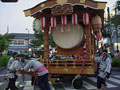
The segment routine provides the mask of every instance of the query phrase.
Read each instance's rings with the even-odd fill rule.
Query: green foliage
[[[120,10],[120,1],[118,0],[116,2],[115,9],[114,7],[115,11],[115,16],[110,19],[111,23],[115,24],[115,26],[116,26],[120,25],[120,15],[116,15],[117,10]]]
[[[44,36],[44,32],[41,30],[38,32],[34,31],[36,32],[34,32],[36,39],[31,41],[31,47],[35,47],[33,48],[38,47],[39,47],[44,44],[44,38],[43,40]],[[49,37],[49,46],[50,44],[53,48],[55,45],[55,44],[52,37],[52,34],[50,32]]]
[[[105,30],[102,30],[102,35],[105,39],[106,37],[110,38],[111,35],[109,34],[110,33]]]
[[[42,43],[38,40],[32,40],[30,46],[35,48],[40,46],[41,44]]]
[[[52,45],[50,46],[55,47],[56,46],[53,40],[52,34],[49,34],[49,45]]]
[[[111,19],[111,23],[114,23],[116,27],[117,26],[120,25],[120,15],[117,15],[112,18]]]
[[[40,32],[34,32],[36,39],[34,40],[32,40],[30,45],[32,46],[30,47],[35,47],[33,48],[41,46],[43,44],[44,40],[43,39],[44,34],[40,29]]]
[[[44,38],[43,40],[44,36],[44,32],[42,30],[36,31],[35,28],[35,20],[37,19],[34,19],[33,24],[33,28],[36,39],[37,40],[32,40],[31,43],[31,47],[35,47],[33,48],[38,47],[44,44]],[[53,40],[52,35],[53,34],[49,33],[49,46],[50,44],[53,48],[55,45],[55,44]]]
[[[116,9],[120,10],[120,1],[118,0],[116,4]]]
[[[43,41],[44,33],[41,29],[39,32],[36,32],[34,33],[36,38],[37,38],[38,42],[39,40],[42,45],[44,41],[44,39]],[[41,45],[40,44],[40,46],[41,46]]]
[[[1,56],[0,59],[0,67],[6,66],[8,62],[11,57],[12,56]]]
[[[8,42],[12,42],[10,41],[16,36],[11,34],[6,33],[4,36]]]
[[[120,67],[120,59],[116,58],[113,58],[112,61],[112,67]]]
[[[3,51],[8,49],[8,43],[5,37],[1,35],[0,36],[0,54],[1,56]]]

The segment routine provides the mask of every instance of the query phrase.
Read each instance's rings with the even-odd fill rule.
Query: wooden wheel
[[[75,78],[72,80],[72,84],[75,89],[80,89],[81,88],[83,84],[82,79],[80,76],[79,78]]]

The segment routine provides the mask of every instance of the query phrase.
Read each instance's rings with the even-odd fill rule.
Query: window
[[[17,45],[17,41],[14,40],[14,45]]]
[[[19,42],[18,40],[18,45],[24,45],[24,41],[20,40]]]

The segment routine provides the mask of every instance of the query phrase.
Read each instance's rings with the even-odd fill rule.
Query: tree
[[[44,36],[44,32],[42,30],[36,31],[35,28],[35,20],[37,19],[34,19],[33,24],[33,28],[36,39],[37,40],[32,40],[31,43],[31,47],[40,46],[44,44],[44,38],[43,40]],[[50,44],[53,48],[55,45],[55,44],[53,40],[52,35],[53,34],[49,33],[49,46]]]
[[[110,19],[111,23],[112,23],[117,27],[119,24],[120,26],[120,0],[117,0],[115,6],[114,5],[115,9],[114,7],[115,13],[115,15]]]
[[[14,40],[15,35],[10,34],[6,33],[4,36],[8,42],[8,43],[12,41],[13,38]]]
[[[112,19],[111,17],[111,22],[115,24],[115,26],[116,26],[120,25],[120,15],[118,15],[114,16]]]
[[[50,32],[49,37],[49,45],[51,45],[53,47],[57,46],[56,45],[53,40],[52,34]]]
[[[8,43],[6,39],[3,35],[0,35],[0,54],[2,57],[2,52],[8,49]]]
[[[31,41],[31,45],[30,43],[31,47],[35,47],[33,48],[38,47],[39,47],[43,44],[44,40],[43,39],[44,34],[41,30],[38,32],[34,31],[36,32],[34,32],[36,39]]]
[[[38,40],[32,40],[30,46],[34,48],[39,47],[41,44],[42,43]]]
[[[108,38],[106,37],[110,38],[111,36],[112,35],[108,32],[106,31],[108,30],[102,30],[102,35],[104,38]]]
[[[35,33],[36,40],[32,40],[31,43],[31,47],[35,47],[33,48],[38,47],[39,47],[44,44],[44,39],[43,41],[44,33],[41,29],[39,32],[35,32],[34,35]],[[55,44],[53,40],[52,35],[53,34],[49,33],[49,46],[50,44],[53,48],[55,45]]]

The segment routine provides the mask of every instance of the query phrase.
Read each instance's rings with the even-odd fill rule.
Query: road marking
[[[109,88],[118,87],[114,85],[107,82],[106,83],[108,88]],[[95,82],[96,83],[97,83],[97,79],[94,77],[89,77],[88,79]]]
[[[64,84],[62,83],[63,88],[66,90],[76,90],[78,89],[74,89],[72,85]]]
[[[8,74],[1,74],[0,77],[8,76]]]
[[[89,90],[92,89],[98,89],[96,87],[91,84],[87,83],[89,82],[83,81],[83,87],[84,87]]]
[[[113,78],[109,78],[108,81],[110,81],[120,84],[120,80],[115,79]]]
[[[25,85],[23,90],[34,90],[35,89],[36,90],[40,90],[38,86],[35,86],[35,87],[31,85],[31,81],[25,81]],[[51,90],[55,90],[52,85],[52,82],[49,82]],[[18,83],[18,82],[17,81],[17,83]]]
[[[4,84],[4,82],[2,83],[0,83],[0,86]]]
[[[120,78],[120,75],[115,75],[112,77]]]
[[[49,81],[50,87],[51,90],[55,90],[53,87],[52,82]]]
[[[34,86],[31,85],[31,81],[25,81],[25,86],[23,90],[34,90]]]

